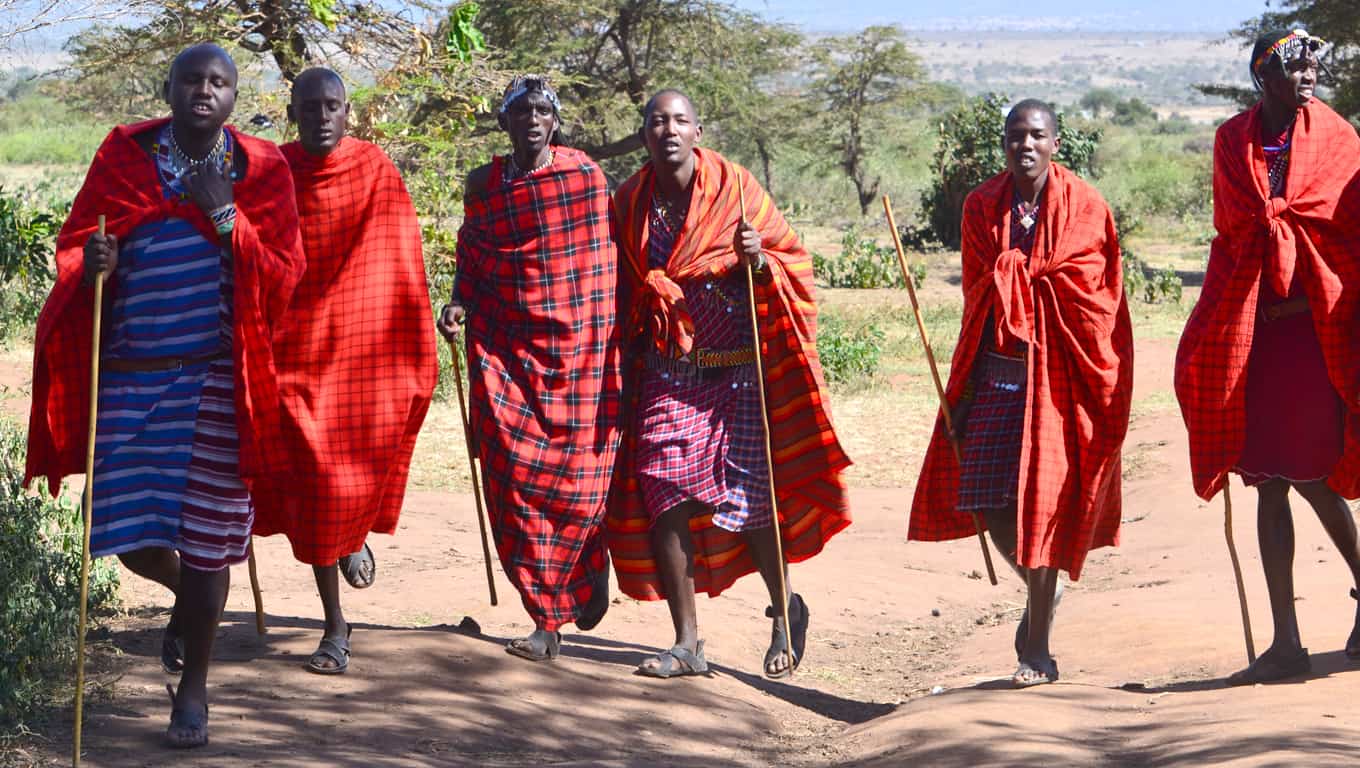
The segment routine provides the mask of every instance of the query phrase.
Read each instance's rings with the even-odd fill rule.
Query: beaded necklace
[[[550,166],[553,162],[555,158],[555,153],[549,149],[547,157],[544,161],[537,166],[527,170],[520,169],[514,159],[513,153],[507,155],[506,174],[507,178],[519,178],[529,176]]]

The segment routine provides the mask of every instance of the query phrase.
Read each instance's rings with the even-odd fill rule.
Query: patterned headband
[[[554,90],[543,81],[527,80],[513,89],[510,93],[506,95],[498,111],[502,114],[507,113],[513,102],[532,91],[538,91],[549,101],[555,112],[561,112],[561,105],[558,97]]]
[[[1280,39],[1260,54],[1253,63],[1252,71],[1259,74],[1264,66],[1272,56],[1277,56],[1282,63],[1301,57],[1305,50],[1314,51],[1326,44],[1324,40],[1300,29],[1295,29]]]

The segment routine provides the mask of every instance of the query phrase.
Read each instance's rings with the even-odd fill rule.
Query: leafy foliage
[[[0,562],[4,563],[5,590],[0,593],[0,729],[14,729],[67,684],[75,659],[75,644],[78,622],[82,527],[79,508],[69,502],[28,495],[22,486],[24,438],[17,426],[7,418],[0,418]],[[94,616],[117,606],[118,570],[107,561],[97,561],[90,571],[89,604]]]
[[[861,385],[872,379],[879,368],[883,344],[886,338],[885,332],[875,324],[852,325],[835,314],[824,314],[819,321],[817,343],[818,353],[827,381],[834,385]]]
[[[946,114],[939,124],[939,142],[936,155],[936,177],[932,186],[922,197],[922,209],[930,228],[942,243],[955,248],[959,246],[963,205],[967,194],[975,187],[1005,169],[1005,157],[1002,142],[1009,99],[1001,94],[986,94],[966,101]],[[1101,128],[1077,126],[1059,116],[1060,147],[1054,159],[1077,173],[1092,176],[1094,158],[1102,136]]]
[[[32,328],[54,278],[49,262],[56,233],[62,221],[55,212],[35,210],[25,205],[20,198],[8,194],[0,187],[0,342]]]
[[[489,46],[502,53],[501,64],[510,70],[555,73],[562,84],[563,126],[572,143],[602,162],[608,174],[618,177],[633,173],[639,161],[622,157],[643,148],[638,130],[643,106],[652,93],[666,87],[681,88],[695,101],[707,130],[749,152],[754,144],[751,138],[777,122],[776,99],[764,87],[787,71],[801,37],[789,27],[771,23],[719,0],[493,0],[484,4],[481,24]],[[738,159],[750,159],[753,155],[739,151]]]
[[[865,236],[856,228],[851,227],[842,238],[842,252],[838,258],[829,258],[813,253],[814,273],[822,283],[829,287],[840,288],[868,289],[904,286],[895,248],[891,246],[881,246],[873,239]],[[908,263],[908,270],[912,277],[914,286],[919,287],[926,277],[927,269],[923,262]]]

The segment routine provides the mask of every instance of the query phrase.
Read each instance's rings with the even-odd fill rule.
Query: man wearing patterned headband
[[[1294,532],[1288,494],[1291,487],[1312,506],[1360,588],[1360,552],[1355,525],[1344,498],[1360,497],[1360,218],[1353,180],[1360,169],[1360,139],[1347,121],[1315,98],[1320,40],[1300,30],[1268,34],[1257,41],[1250,60],[1250,76],[1262,95],[1258,104],[1218,128],[1214,161],[1214,238],[1203,291],[1187,323],[1177,352],[1175,384],[1190,439],[1190,455],[1195,492],[1207,500],[1226,486],[1230,471],[1258,491],[1258,538],[1273,615],[1274,642],[1254,663],[1228,678],[1231,685],[1247,685],[1306,673],[1312,668],[1297,625],[1292,576]],[[1360,659],[1360,607],[1345,647],[1347,658]]]
[[[93,281],[98,273],[108,275],[100,375],[91,554],[116,554],[131,571],[165,585],[177,596],[160,657],[167,672],[182,671],[165,740],[173,747],[196,747],[208,743],[206,674],[229,583],[229,566],[247,559],[253,513],[250,488],[267,473],[287,471],[287,456],[280,454],[278,395],[271,337],[304,267],[289,166],[274,145],[223,127],[235,104],[237,71],[226,51],[208,43],[188,48],[175,59],[163,88],[173,116],[116,128],[100,147],[57,241],[58,278],[38,322],[26,479],[45,474],[54,493],[63,475],[81,472],[86,446]],[[99,234],[96,221],[107,217],[107,232]]]
[[[592,629],[608,608],[608,559],[601,526],[615,453],[620,386],[618,341],[615,326],[616,254],[611,231],[610,198],[604,174],[589,156],[558,143],[560,103],[544,77],[522,76],[510,83],[498,113],[499,124],[509,135],[513,151],[472,172],[466,182],[465,219],[458,237],[457,270],[452,299],[441,312],[437,328],[451,340],[466,320],[472,427],[482,465],[487,506],[501,562],[535,624],[534,632],[507,645],[508,653],[539,662],[559,655],[562,626],[573,621],[579,629]]]

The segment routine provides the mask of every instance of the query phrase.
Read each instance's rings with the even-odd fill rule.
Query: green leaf
[[[445,45],[446,52],[464,62],[469,61],[474,52],[486,51],[485,35],[473,24],[480,11],[480,5],[474,2],[465,2],[456,7],[451,14],[451,22]]]
[[[306,0],[309,11],[314,18],[328,28],[334,30],[340,18],[335,9],[336,0]]]

